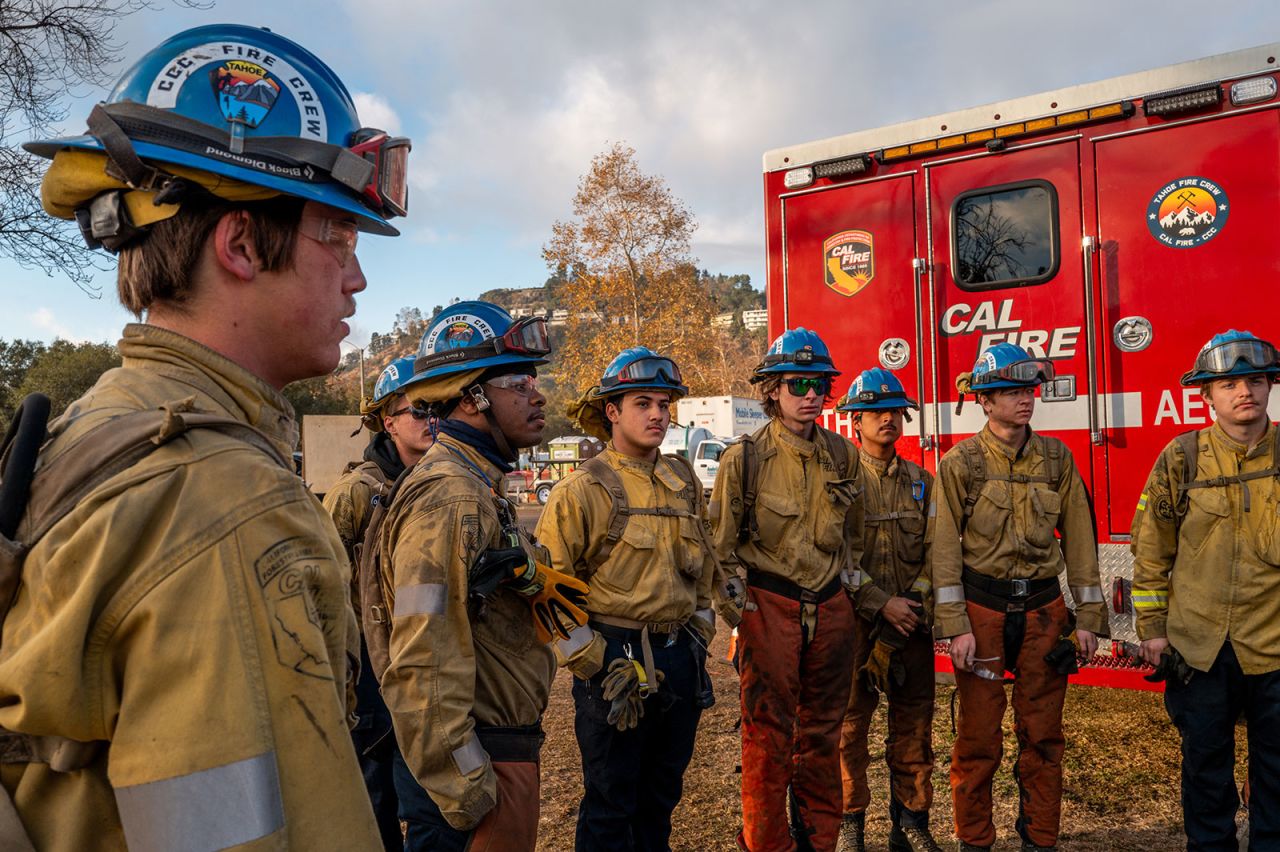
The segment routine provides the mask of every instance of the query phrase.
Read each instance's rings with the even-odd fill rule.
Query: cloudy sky
[[[229,21],[266,26],[303,44],[329,63],[356,94],[363,122],[413,137],[411,212],[398,239],[364,237],[359,254],[370,285],[360,297],[351,339],[362,346],[371,332],[387,330],[400,306],[430,307],[491,288],[539,285],[547,274],[539,252],[554,220],[568,216],[570,199],[592,156],[618,140],[635,147],[641,168],[663,176],[700,222],[693,248],[703,267],[715,272],[749,274],[758,288],[764,285],[761,155],[769,149],[1280,40],[1280,5],[1273,0],[1163,1],[922,0],[767,3],[750,0],[649,0],[643,3],[555,0],[347,0],[319,3],[219,0],[206,10],[177,9],[157,0],[157,10],[140,13],[121,23],[125,67],[165,37],[188,26]],[[0,260],[0,281],[10,309],[0,312],[0,338],[114,340],[128,315],[113,302],[114,273],[100,274],[101,298],[93,299],[70,282]],[[98,92],[87,92],[72,105],[67,130],[78,133]]]

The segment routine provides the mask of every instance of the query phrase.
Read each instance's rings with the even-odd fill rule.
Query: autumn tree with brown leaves
[[[558,346],[555,371],[559,386],[568,398],[575,397],[596,383],[610,360],[622,349],[641,344],[676,360],[693,395],[716,395],[747,391],[746,377],[755,356],[744,354],[742,344],[710,324],[716,308],[708,287],[700,279],[689,245],[697,224],[691,212],[671,192],[662,177],[643,173],[636,162],[634,149],[619,143],[593,158],[589,171],[582,177],[572,203],[573,220],[556,222],[542,253],[553,275],[564,282],[558,292],[568,318]]]

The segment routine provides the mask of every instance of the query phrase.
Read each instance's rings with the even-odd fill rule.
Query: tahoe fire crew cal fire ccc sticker
[[[1175,248],[1193,248],[1204,244],[1219,234],[1226,225],[1229,210],[1228,199],[1224,189],[1214,181],[1198,176],[1188,176],[1168,182],[1153,195],[1147,210],[1147,223],[1152,236],[1162,244]]]
[[[827,286],[841,295],[852,296],[865,287],[874,277],[873,235],[863,230],[845,230],[830,237],[823,242],[824,260],[824,275]]]

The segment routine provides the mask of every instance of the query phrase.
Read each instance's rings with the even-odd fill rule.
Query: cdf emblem
[[[873,235],[863,230],[845,230],[830,237],[823,243],[825,278],[827,286],[841,295],[852,296],[865,287],[874,277]]]

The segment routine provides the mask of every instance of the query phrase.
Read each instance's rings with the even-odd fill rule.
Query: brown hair
[[[297,228],[305,201],[297,198],[281,196],[270,200],[247,203],[220,202],[211,204],[188,203],[174,216],[153,224],[145,237],[122,248],[119,257],[117,282],[119,298],[124,307],[139,317],[159,301],[180,306],[192,296],[192,279],[210,236],[223,216],[241,210],[248,211],[254,248],[264,262],[263,271],[274,272],[287,269],[292,265]]]
[[[777,400],[772,398],[772,393],[781,387],[781,377],[775,373],[763,379],[758,386],[758,390],[764,412],[768,418],[778,418],[781,414],[780,405]]]

